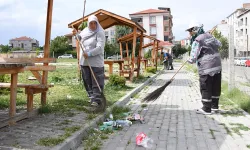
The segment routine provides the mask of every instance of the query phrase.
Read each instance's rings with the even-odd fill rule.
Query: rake
[[[162,93],[165,89],[174,79],[174,78],[185,65],[187,62],[186,60],[182,65],[176,72],[172,78],[161,87],[152,92],[144,98],[144,101],[153,101],[157,99]]]

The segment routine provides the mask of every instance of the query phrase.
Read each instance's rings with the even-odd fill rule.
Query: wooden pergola
[[[104,29],[117,25],[122,25],[127,26],[133,29],[133,33],[132,31],[133,37],[133,42],[132,55],[132,59],[133,63],[132,64],[134,64],[134,60],[135,54],[136,44],[137,32],[141,33],[142,34],[146,32],[146,31],[143,27],[129,19],[118,15],[108,11],[101,9],[98,10],[88,15],[83,18],[81,18],[68,24],[68,27],[71,28],[73,27],[77,29],[83,23],[81,22],[87,21],[89,16],[94,15],[98,18],[100,24],[103,28]],[[76,46],[78,62],[79,62],[79,55],[80,50],[79,43],[77,42]],[[136,66],[132,65],[132,71],[134,72],[135,67]],[[133,75],[130,77],[132,80]]]
[[[149,36],[145,34],[138,32],[136,34],[136,38],[140,38],[140,44],[139,55],[137,61],[138,67],[137,74],[139,74],[141,58],[142,54],[142,49],[146,48],[150,46],[153,46],[152,54],[151,57],[152,55],[152,60],[153,64],[155,61],[153,60],[157,59],[157,54],[156,56],[157,51],[159,48],[159,42],[161,41],[151,36]],[[123,54],[122,43],[126,43],[126,51],[127,57],[129,56],[128,47],[128,42],[133,41],[133,35],[135,34],[131,33],[129,34],[124,36],[118,39],[118,41],[120,45],[120,50],[121,58],[123,58]],[[144,45],[143,44],[143,38],[147,38],[153,41],[154,42]],[[156,69],[157,67],[157,61],[156,63]],[[129,58],[127,58],[128,60],[129,62]]]
[[[41,104],[44,105],[46,104],[47,94],[48,88],[53,86],[48,84],[48,71],[52,71],[56,69],[56,66],[49,66],[49,63],[55,62],[55,59],[49,57],[51,32],[52,18],[53,0],[48,0],[47,9],[47,19],[46,24],[45,41],[44,54],[44,58],[0,58],[0,74],[11,74],[11,83],[0,83],[0,88],[10,88],[10,100],[9,117],[8,119],[0,120],[0,128],[9,124],[14,124],[16,121],[21,120],[35,114],[33,110],[33,98],[34,94],[41,93]],[[16,115],[16,106],[17,88],[25,88],[25,94],[27,94],[27,113],[22,114],[20,115]],[[26,84],[18,83],[18,74],[25,71],[31,71],[34,76],[38,82],[38,84]],[[34,63],[41,63],[44,65],[37,65]]]

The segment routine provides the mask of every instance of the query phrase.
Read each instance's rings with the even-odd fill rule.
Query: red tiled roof
[[[130,14],[131,15],[144,14],[158,13],[164,13],[169,11],[163,10],[152,9],[148,9],[146,10],[145,10],[138,12]]]
[[[160,41],[159,46],[173,46],[173,44],[167,41]]]
[[[32,40],[31,38],[24,36],[17,38],[11,40],[19,41],[23,41]]]

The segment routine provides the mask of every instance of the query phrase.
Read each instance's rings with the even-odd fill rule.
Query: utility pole
[[[229,77],[228,86],[228,90],[231,91],[235,86],[235,76],[234,55],[234,30],[232,25],[229,25],[229,58],[228,69]]]

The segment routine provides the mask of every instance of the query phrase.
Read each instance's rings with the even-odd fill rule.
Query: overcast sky
[[[187,33],[184,31],[188,26],[190,22],[194,20],[204,24],[205,30],[209,30],[223,19],[224,19],[238,8],[242,7],[242,4],[248,2],[247,0],[87,0],[86,9],[86,14],[88,14],[99,9],[104,9],[129,18],[128,14],[151,8],[156,9],[159,7],[170,7],[173,15],[173,33],[177,40],[187,37]],[[39,40],[41,47],[44,43],[45,25],[47,4],[47,0],[0,0],[0,44],[8,44],[9,39],[22,36],[27,36]],[[84,0],[54,0],[53,18],[52,35],[52,39],[59,35],[64,35],[72,31],[67,28],[67,24],[81,17],[82,15]]]

